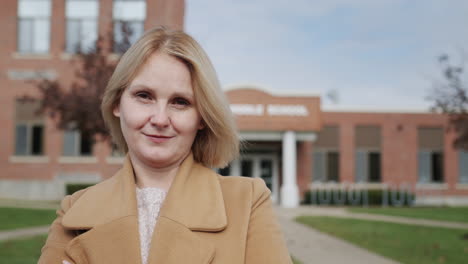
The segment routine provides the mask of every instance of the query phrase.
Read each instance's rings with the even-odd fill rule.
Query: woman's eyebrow
[[[171,94],[172,97],[183,97],[189,99],[193,99],[194,96],[193,93],[177,91],[176,91]],[[142,84],[133,84],[135,85],[130,85],[128,89],[130,90],[139,89],[143,89],[147,90],[156,91],[156,89],[154,89],[146,85]]]
[[[142,88],[143,89],[145,89],[154,90],[149,87],[145,85],[141,84],[133,84],[135,85],[131,85],[127,88],[130,90]]]
[[[191,93],[179,92],[175,92],[171,95],[173,95],[173,97],[182,97],[188,99],[193,99],[193,94]]]

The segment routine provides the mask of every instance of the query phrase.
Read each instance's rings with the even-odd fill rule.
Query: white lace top
[[[141,189],[137,187],[136,190],[138,210],[138,219],[140,239],[140,243],[142,260],[142,264],[147,264],[147,263],[152,235],[154,230],[161,206],[166,196],[167,192],[163,189],[150,187]]]

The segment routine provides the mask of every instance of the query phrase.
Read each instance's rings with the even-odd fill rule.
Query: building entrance
[[[278,202],[278,177],[278,160],[276,156],[271,154],[246,154],[241,156],[239,160],[240,170],[240,175],[248,177],[262,178],[265,182],[267,186],[271,191],[271,197],[274,202]]]

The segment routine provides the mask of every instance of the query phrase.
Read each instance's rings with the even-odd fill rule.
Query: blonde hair
[[[119,118],[113,115],[113,109],[118,106],[123,92],[129,85],[151,54],[161,52],[174,57],[186,64],[191,74],[192,84],[197,108],[205,125],[204,129],[198,131],[192,146],[192,150],[195,160],[208,167],[221,168],[225,166],[239,155],[239,140],[236,125],[228,103],[222,90],[215,71],[207,55],[198,43],[189,35],[181,31],[175,31],[162,27],[157,27],[146,32],[121,58],[106,88],[101,105],[101,109],[104,121],[110,132],[112,139],[120,150],[127,154],[128,147],[121,130]]]

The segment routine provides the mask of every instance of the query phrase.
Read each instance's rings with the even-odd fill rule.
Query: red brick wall
[[[121,165],[106,164],[106,159],[110,151],[106,143],[98,143],[94,148],[94,153],[99,162],[91,164],[59,164],[58,160],[61,155],[63,133],[55,129],[54,122],[50,119],[46,118],[44,150],[45,156],[49,156],[50,163],[10,163],[10,157],[14,154],[15,134],[15,121],[14,116],[15,98],[25,94],[37,96],[37,92],[33,85],[21,80],[10,80],[7,74],[9,70],[52,70],[56,72],[64,86],[72,80],[73,73],[70,59],[64,56],[66,23],[65,12],[65,0],[52,0],[51,27],[49,54],[40,56],[17,54],[17,0],[2,1],[2,8],[0,8],[0,29],[3,35],[0,39],[0,102],[0,121],[2,125],[2,133],[0,133],[0,166],[2,170],[0,174],[0,179],[29,179],[50,180],[59,172],[84,172],[97,173],[106,177],[111,176]],[[147,0],[147,6],[146,29],[158,25],[165,25],[171,28],[183,29],[185,0]],[[112,28],[112,0],[99,0],[99,13],[98,26],[100,35],[106,35]]]
[[[338,125],[340,132],[340,177],[341,181],[354,182],[354,164],[355,160],[354,155],[355,149],[354,145],[355,127],[359,125],[379,125],[382,129],[381,161],[382,167],[382,182],[392,183],[398,185],[402,183],[408,183],[414,186],[418,180],[418,127],[442,127],[446,128],[448,119],[446,115],[426,113],[387,113],[323,112],[323,119],[324,125]],[[456,133],[452,131],[444,133],[444,179],[448,186],[448,190],[430,189],[417,189],[417,194],[444,195],[468,195],[468,190],[464,189],[457,189],[456,184],[458,180],[458,152],[451,146]]]

